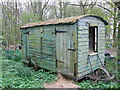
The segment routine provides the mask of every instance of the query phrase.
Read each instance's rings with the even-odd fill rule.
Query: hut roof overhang
[[[33,23],[29,23],[22,26],[19,28],[23,29],[31,27],[41,26],[50,25],[63,24],[67,24],[70,23],[68,24],[72,23],[70,24],[77,22],[78,19],[82,19],[81,18],[90,16],[98,18],[106,24],[104,25],[108,25],[108,22],[101,17],[100,16],[92,15],[83,15],[81,16],[77,16],[65,18],[60,19],[56,19],[45,21]]]

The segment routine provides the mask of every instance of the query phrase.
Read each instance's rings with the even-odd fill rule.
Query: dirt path
[[[59,78],[58,77],[57,81],[50,83],[52,84],[46,84],[48,83],[44,84],[45,89],[46,88],[76,88],[76,90],[79,86],[71,82],[74,82],[72,80],[68,80],[63,77],[61,77],[63,76],[59,74],[58,76]]]

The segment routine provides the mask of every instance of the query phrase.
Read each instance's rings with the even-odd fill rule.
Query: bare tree
[[[68,2],[63,0],[59,0],[58,4],[59,6],[59,18],[65,18],[66,14],[66,10],[67,4]]]
[[[97,0],[88,0],[90,1],[86,0],[79,0],[78,3],[79,4],[74,4],[68,3],[68,5],[75,6],[79,7],[79,12],[81,12],[81,15],[84,15],[91,11],[96,4],[97,2]]]
[[[38,16],[40,21],[44,20],[45,18],[46,20],[46,16],[49,11],[51,7],[51,5],[49,3],[50,0],[44,0],[44,2],[41,0],[29,0],[28,7],[29,9],[33,14]]]
[[[119,9],[118,14],[118,29],[117,40],[118,44],[117,42],[118,49],[117,53],[118,51],[118,67],[120,64],[120,1],[114,0],[112,0],[113,2],[117,7]],[[120,71],[120,68],[118,68],[118,71]],[[119,78],[118,77],[118,79],[119,79]]]
[[[74,6],[76,6],[80,8],[79,10],[81,15],[84,15],[88,13],[90,14],[96,7],[101,9],[107,16],[107,18],[110,18],[107,20],[111,21],[109,20],[113,21],[113,31],[112,29],[113,33],[112,36],[113,34],[113,41],[114,41],[113,45],[116,46],[116,42],[117,28],[117,23],[118,19],[117,16],[118,10],[114,4],[115,3],[109,2],[111,1],[97,2],[97,0],[88,0],[90,1],[86,0],[79,0],[78,4],[70,4],[69,2],[69,5]],[[105,17],[104,15],[103,17]]]
[[[66,16],[66,8],[68,5],[67,6],[68,0],[58,0],[52,3],[52,7],[50,11],[50,12],[50,17],[54,18],[52,17],[57,18],[65,18]],[[51,15],[53,15],[54,12],[54,16],[52,16]]]
[[[20,39],[19,30],[19,18],[20,14],[18,6],[19,2],[15,1],[11,1],[13,2],[2,2],[2,15],[3,13],[2,17],[3,15],[2,20],[2,31],[3,35],[8,42],[8,44],[14,44],[19,43]]]
[[[116,42],[117,38],[117,23],[118,19],[117,15],[118,11],[117,7],[115,6],[113,2],[107,1],[103,4],[106,4],[106,6],[103,6],[99,4],[96,5],[101,8],[105,11],[109,13],[108,14],[112,20],[113,22],[113,28],[112,32],[113,30],[113,36],[112,34],[113,37],[113,42],[114,40],[113,45],[114,46],[116,47],[116,44],[117,40]]]

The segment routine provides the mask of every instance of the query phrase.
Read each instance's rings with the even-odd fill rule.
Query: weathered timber
[[[105,25],[109,24],[102,18],[103,17],[92,15],[83,15],[85,16],[72,17],[47,21],[45,21],[37,23],[30,23],[25,25],[21,27],[21,31],[22,51],[23,59],[26,60],[30,56],[32,61],[35,61],[39,67],[51,70],[55,70],[56,72],[63,73],[66,75],[71,76],[76,78],[76,79],[92,73],[92,71],[102,67],[101,62],[104,64],[104,58],[103,54],[105,50],[105,29],[106,31]]]

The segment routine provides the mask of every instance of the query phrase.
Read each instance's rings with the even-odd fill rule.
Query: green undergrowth
[[[113,59],[104,59],[106,60],[106,64],[105,67],[109,72],[115,76],[116,77],[112,80],[108,81],[97,81],[89,80],[85,80],[81,82],[75,83],[80,86],[80,88],[90,89],[90,88],[105,89],[116,89],[120,88],[120,83],[119,85],[120,77],[120,72],[118,72],[118,68],[119,68],[118,64],[118,60],[116,56],[116,60],[115,58]]]
[[[92,88],[101,89],[105,90],[103,89],[116,89],[120,88],[119,83],[111,81],[97,81],[97,82],[90,80],[84,80],[84,81],[77,83],[75,83],[81,87],[78,88],[84,88],[89,89]]]
[[[11,50],[3,49],[2,50],[2,56],[3,56],[7,59],[13,60],[16,61],[20,61],[22,56],[21,53],[21,51],[17,49],[15,50],[9,49]]]
[[[3,69],[2,76],[2,87],[5,88],[43,88],[43,84],[46,83],[48,83],[52,81],[56,78],[56,75],[54,74],[49,73],[51,72],[46,72],[43,70],[42,69],[38,71],[34,71],[32,68],[23,66],[21,63],[22,62],[17,62],[10,60],[3,60],[2,63],[2,71]]]
[[[0,87],[5,88],[43,88],[44,83],[49,83],[53,81],[54,81],[57,76],[55,74],[51,74],[51,72],[47,72],[42,69],[38,71],[34,71],[34,69],[29,67],[27,67],[23,65],[22,65],[21,61],[17,61],[11,60],[2,59],[2,86],[0,86]]]
[[[118,59],[119,58],[115,57],[117,59],[106,59],[106,68],[110,73],[111,71],[111,74],[115,75],[115,79],[112,81],[120,81],[120,73],[118,69],[119,69],[118,60]]]
[[[52,72],[45,71],[42,69],[41,69],[38,71],[33,71],[35,70],[31,67],[24,66],[21,61],[21,51],[8,50],[4,50],[1,52],[3,56],[2,57],[0,61],[1,63],[2,61],[2,65],[1,64],[0,66],[2,66],[2,79],[0,77],[0,82],[2,82],[2,84],[0,84],[0,87],[5,88],[43,88],[45,83],[50,83],[54,81],[57,77],[57,75],[55,74],[50,73]],[[109,88],[113,89],[120,88],[118,84],[119,83],[115,81],[119,78],[115,78],[114,80],[105,82],[103,81],[97,81],[97,82],[90,80],[84,80],[81,82],[73,82],[80,86],[80,88],[90,89],[91,88]],[[107,59],[106,68],[116,76],[114,77],[119,77],[119,74],[117,70],[118,68],[116,61],[117,63],[117,60],[112,61],[108,60]]]

